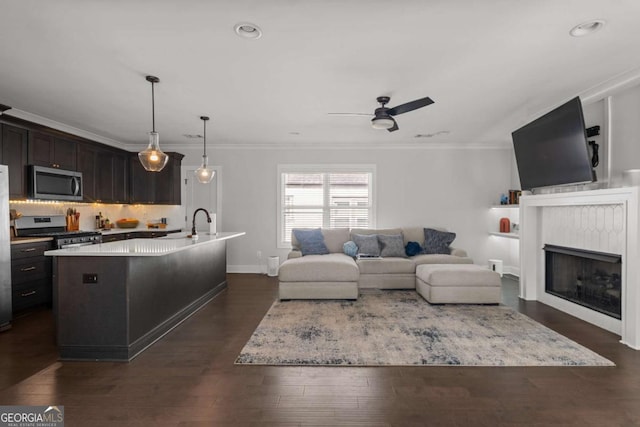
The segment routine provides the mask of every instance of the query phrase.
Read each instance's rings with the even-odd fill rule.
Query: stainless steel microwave
[[[82,173],[80,172],[30,165],[28,171],[29,197],[35,199],[70,201],[82,201],[83,197],[83,188]]]

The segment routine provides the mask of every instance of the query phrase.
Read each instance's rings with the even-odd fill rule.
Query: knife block
[[[79,217],[71,216],[66,216],[66,225],[67,231],[78,231],[79,229]]]

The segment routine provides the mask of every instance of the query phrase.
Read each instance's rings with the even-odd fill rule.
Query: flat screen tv
[[[593,182],[595,177],[591,166],[581,100],[577,97],[555,109],[512,133],[515,154],[522,190],[531,190],[536,188],[560,185],[576,184]]]

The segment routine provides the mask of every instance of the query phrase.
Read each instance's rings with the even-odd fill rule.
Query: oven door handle
[[[79,247],[91,245],[95,244],[92,242],[83,242],[81,243],[77,243],[61,245],[59,248],[59,249],[63,249]]]

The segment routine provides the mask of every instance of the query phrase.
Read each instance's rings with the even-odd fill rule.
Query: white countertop
[[[205,233],[198,234],[198,240],[194,241],[185,231],[180,233],[172,233],[165,237],[153,239],[135,239],[83,246],[64,249],[46,251],[43,255],[52,256],[161,256],[191,248],[197,245],[203,245],[217,241],[226,240],[245,235],[245,232],[223,232],[212,235]]]
[[[145,226],[140,226],[135,228],[114,228],[107,230],[97,230],[104,236],[108,236],[108,235],[128,233],[135,232],[168,232],[170,233],[183,230],[181,227],[152,228],[149,228]]]

